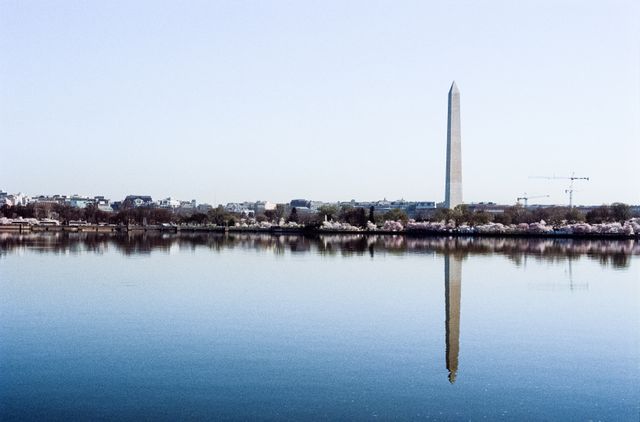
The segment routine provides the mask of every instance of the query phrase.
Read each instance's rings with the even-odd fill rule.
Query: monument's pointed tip
[[[455,79],[452,83],[450,90],[450,92],[459,92],[459,90],[455,81]]]
[[[449,382],[452,384],[454,384],[456,380],[456,371],[450,371],[448,377]]]

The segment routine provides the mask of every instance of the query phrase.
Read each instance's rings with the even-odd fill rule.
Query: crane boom
[[[559,176],[530,176],[530,178],[539,179],[559,179],[570,180],[570,184],[569,188],[564,191],[569,194],[569,205],[571,209],[573,206],[573,191],[574,193],[573,185],[575,180],[584,180],[589,181],[590,177],[576,176],[573,172],[572,175],[567,177]]]
[[[573,176],[574,175],[566,177],[560,176],[531,176],[528,178],[545,179],[565,179],[578,180],[580,179],[589,180],[589,177],[581,177]]]

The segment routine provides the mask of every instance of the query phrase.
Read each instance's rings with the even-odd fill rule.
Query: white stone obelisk
[[[451,86],[448,96],[447,144],[446,165],[446,175],[445,198],[444,207],[452,209],[462,203],[462,183],[461,160],[461,140],[460,117],[460,93],[454,80]]]

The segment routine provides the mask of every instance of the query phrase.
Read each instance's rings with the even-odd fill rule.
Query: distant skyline
[[[444,201],[447,122],[447,92],[454,79],[460,90],[464,202],[492,201],[509,204],[524,194],[551,196],[530,202],[568,204],[568,181],[532,179],[528,176],[588,176],[592,180],[575,182],[575,204],[640,203],[637,170],[640,143],[640,8],[635,1],[437,2],[285,2],[133,1],[88,2],[2,1],[0,7],[0,188],[11,193],[104,195],[116,200],[133,193],[218,203],[260,199],[281,202],[300,197],[322,201],[392,199]]]

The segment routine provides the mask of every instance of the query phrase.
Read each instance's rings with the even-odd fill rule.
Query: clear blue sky
[[[593,180],[576,184],[575,200],[579,203],[640,202],[638,167],[640,132],[640,10],[635,1],[496,1],[438,2],[416,1],[1,1],[0,11],[0,188],[9,192],[103,194],[117,200],[129,193],[213,202],[265,199],[279,202],[298,197],[322,200],[376,199],[443,200],[444,183],[447,91],[454,78],[461,91],[464,200],[512,203],[523,193],[552,195],[541,203],[565,203],[567,182],[530,179],[531,175],[587,175]]]

